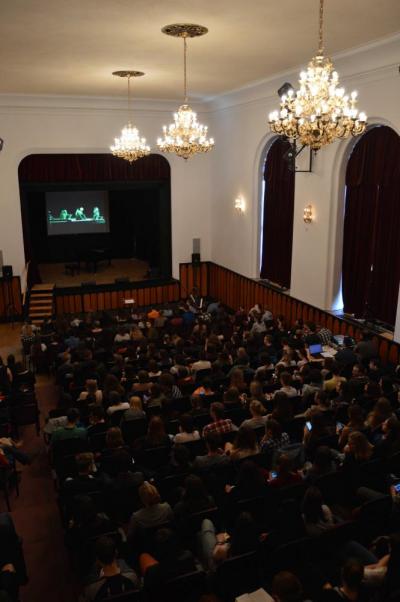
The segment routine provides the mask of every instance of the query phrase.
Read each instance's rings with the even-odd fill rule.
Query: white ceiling
[[[179,98],[182,84],[182,41],[162,35],[161,26],[175,22],[190,22],[202,24],[210,29],[205,37],[189,40],[189,87],[192,97],[199,98],[214,96],[267,77],[308,61],[315,52],[317,41],[318,0],[186,0],[0,0],[0,93],[121,96],[125,90],[123,81],[110,75],[116,69],[138,69],[146,72],[146,76],[134,82],[134,95],[147,98]],[[400,0],[325,0],[325,37],[327,54],[334,54],[392,34],[400,30]]]

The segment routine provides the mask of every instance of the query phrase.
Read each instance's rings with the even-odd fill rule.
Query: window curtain
[[[267,155],[264,171],[265,188],[264,193],[263,234],[261,277],[290,289],[291,275],[293,228],[294,200],[295,172],[289,169],[289,163],[284,159],[284,155],[290,148],[290,143],[282,138],[278,138],[272,145]]]
[[[400,138],[390,127],[382,126],[373,128],[365,134],[356,146],[349,160],[346,175],[346,186],[343,255],[342,271],[344,310],[358,316],[381,320],[393,325],[395,321],[400,274]]]

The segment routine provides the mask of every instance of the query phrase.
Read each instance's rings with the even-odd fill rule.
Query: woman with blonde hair
[[[358,431],[353,431],[355,432],[351,432],[348,438],[348,443],[344,449],[346,455],[345,464],[348,457],[359,463],[367,461],[371,459],[374,453],[374,447],[368,440],[366,436],[362,433]]]
[[[169,522],[173,520],[173,513],[169,504],[161,501],[161,498],[157,488],[152,484],[145,480],[138,489],[139,497],[143,507],[139,510],[133,513],[130,522],[128,532],[128,538],[131,537],[138,527],[145,528],[152,528]]]

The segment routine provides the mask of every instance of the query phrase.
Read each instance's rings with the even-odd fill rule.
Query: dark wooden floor
[[[144,280],[149,267],[147,262],[136,259],[112,259],[110,266],[107,262],[99,263],[96,273],[86,271],[83,264],[80,272],[73,275],[65,273],[65,263],[48,263],[39,265],[39,270],[42,282],[53,283],[59,287],[78,286],[85,281],[96,281],[97,284],[107,284],[114,283],[115,278],[127,277],[132,281],[137,281]]]

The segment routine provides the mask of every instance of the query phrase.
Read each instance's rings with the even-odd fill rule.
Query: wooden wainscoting
[[[14,276],[10,279],[0,278],[0,321],[11,321],[11,319],[21,319],[23,312],[22,298],[20,278],[19,276]]]

